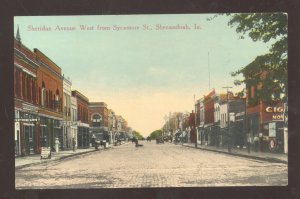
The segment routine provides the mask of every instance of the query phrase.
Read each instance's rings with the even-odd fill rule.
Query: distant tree
[[[162,135],[162,130],[158,129],[160,130],[156,130],[151,133],[150,136],[151,139],[155,139],[161,137]]]
[[[252,62],[231,74],[234,77],[241,74],[244,76],[244,80],[236,80],[234,85],[240,85],[244,83],[247,85],[255,84],[261,81],[263,86],[260,90],[257,91],[256,100],[257,101],[261,100],[269,102],[275,100],[285,99],[287,97],[288,89],[288,82],[287,78],[288,66],[288,57],[287,53],[288,49],[287,35],[288,31],[287,20],[287,13],[256,13],[254,14],[227,14],[230,18],[228,25],[236,28],[237,33],[241,34],[240,38],[243,39],[244,35],[248,35],[253,41],[271,42],[272,44],[267,54],[257,56]],[[267,73],[266,77],[262,80],[257,77],[257,74],[261,73],[264,69]],[[243,91],[239,94],[245,93]]]
[[[137,139],[142,140],[144,138],[141,134],[140,132],[134,130],[133,133],[133,137],[134,135]]]

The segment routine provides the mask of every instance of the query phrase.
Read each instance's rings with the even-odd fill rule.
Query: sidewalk
[[[228,152],[228,148],[227,147],[223,147],[207,146],[198,144],[197,149],[205,150],[210,151],[231,155],[248,158],[255,159],[259,160],[272,162],[279,163],[288,163],[288,155],[286,154],[277,153],[263,152],[259,152],[251,151],[249,154],[246,148],[233,148],[231,149],[231,153]],[[183,146],[188,147],[195,148],[195,143],[184,143]]]
[[[66,150],[57,152],[52,152],[51,155],[52,156],[51,159],[41,159],[41,155],[40,154],[36,154],[22,157],[16,157],[15,160],[15,169],[20,169],[25,167],[34,166],[32,165],[42,164],[47,162],[60,160],[66,158],[74,156],[99,151],[94,149],[96,148],[94,147],[89,147],[91,148],[81,149],[76,149],[75,153],[73,150]],[[103,147],[99,147],[99,150],[108,150],[108,149],[118,147],[111,144],[105,149]],[[127,143],[122,143],[122,145],[125,144]]]

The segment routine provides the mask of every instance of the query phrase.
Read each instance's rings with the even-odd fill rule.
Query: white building
[[[77,101],[76,97],[71,96],[71,130],[72,144],[73,146],[73,142],[75,139],[75,146],[77,149]]]
[[[64,118],[62,125],[63,133],[63,137],[61,145],[63,149],[68,149],[72,148],[72,143],[71,124],[71,86],[72,84],[70,79],[64,77],[63,80],[63,120]]]

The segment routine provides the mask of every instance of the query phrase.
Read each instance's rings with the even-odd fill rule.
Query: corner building
[[[38,153],[40,152],[39,120],[38,112],[39,108],[39,96],[37,96],[37,71],[39,67],[39,64],[36,60],[36,55],[24,45],[21,42],[21,41],[18,29],[17,35],[17,39],[14,40],[14,91],[15,113],[15,156],[23,156]]]

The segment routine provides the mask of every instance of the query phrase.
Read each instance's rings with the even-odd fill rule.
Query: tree
[[[236,32],[240,34],[242,40],[246,34],[254,41],[272,42],[269,52],[266,54],[258,56],[250,63],[239,70],[232,73],[231,75],[235,77],[240,74],[244,75],[244,80],[236,80],[234,85],[240,85],[244,83],[247,85],[254,85],[261,81],[262,87],[257,93],[255,101],[264,100],[262,101],[270,102],[273,100],[285,100],[288,93],[288,82],[287,77],[288,67],[287,63],[288,59],[287,53],[288,49],[287,34],[288,30],[287,25],[287,13],[257,13],[253,14],[227,14],[230,18],[228,25],[232,27],[236,27]],[[266,72],[266,78],[260,79],[257,75],[264,71]]]
[[[138,132],[134,130],[133,133],[133,134],[136,138],[140,140],[141,139],[143,139],[143,137],[140,132]]]
[[[153,139],[155,139],[161,137],[163,132],[161,131],[163,130],[157,130],[153,131],[150,135],[150,138]]]

